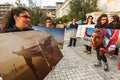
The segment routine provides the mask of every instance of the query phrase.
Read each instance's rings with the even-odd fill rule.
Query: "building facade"
[[[63,3],[64,2],[56,2],[56,11],[60,9],[62,7]]]
[[[58,18],[68,14],[70,9],[69,6],[69,2],[72,0],[66,0],[63,4],[61,8],[57,9],[56,14],[56,18]],[[57,6],[56,5],[56,7],[57,7]]]
[[[108,12],[116,12],[120,11],[120,6],[119,8],[120,2],[120,0],[98,0],[98,7],[101,11]]]
[[[56,17],[56,7],[54,6],[44,6],[42,9],[42,13],[47,17],[51,17],[53,19],[57,18]]]
[[[10,10],[12,10],[10,9],[15,7],[11,4],[7,3],[5,4],[0,4],[0,23],[2,20],[2,18],[5,13],[6,12]]]

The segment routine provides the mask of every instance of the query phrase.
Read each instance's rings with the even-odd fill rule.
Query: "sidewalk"
[[[120,70],[118,70],[117,65],[118,60],[113,59],[115,60],[109,58],[109,55],[107,55],[107,57],[109,65],[109,72],[105,72],[103,68],[104,67],[98,68],[97,68],[93,66],[96,61],[97,61],[96,54],[94,50],[92,50],[92,54],[87,54],[83,52],[85,49],[85,47],[84,47],[82,42],[79,39],[77,42],[77,46],[75,47],[67,47],[68,43],[68,41],[66,41],[64,46],[63,50],[60,51],[62,52],[64,57],[62,59],[57,65],[54,71],[49,73],[44,80],[120,80]]]

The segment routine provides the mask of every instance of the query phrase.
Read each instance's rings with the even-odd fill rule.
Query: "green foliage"
[[[37,26],[40,22],[40,18],[42,15],[42,14],[39,7],[35,6],[37,7],[31,8],[28,9],[31,17],[31,24]]]
[[[63,19],[61,20],[65,23],[69,21],[69,19],[68,15],[65,15],[60,18],[56,18],[54,21],[58,23],[59,21],[59,20]]]
[[[53,21],[57,23],[58,23],[61,18],[57,18]]]
[[[62,17],[62,21],[66,23],[66,22],[70,21],[68,19],[68,17],[69,16],[65,15],[63,16]]]
[[[97,7],[96,9],[97,4],[97,0],[71,0],[69,4],[70,5],[70,9],[69,13],[70,19],[75,18],[79,20],[80,19],[84,20],[86,18],[85,15],[85,14],[95,11],[97,11]]]

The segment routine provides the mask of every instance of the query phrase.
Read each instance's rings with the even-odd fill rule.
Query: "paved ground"
[[[63,50],[61,50],[64,57],[62,59],[57,65],[54,71],[49,73],[47,77],[43,80],[120,80],[120,70],[118,70],[117,65],[119,59],[111,59],[108,54],[107,57],[109,65],[109,72],[105,72],[103,68],[104,67],[98,68],[97,68],[93,66],[96,62],[97,60],[96,55],[94,50],[92,50],[92,54],[89,54],[89,55],[83,52],[85,49],[84,45],[83,47],[83,42],[80,40],[77,41],[77,46],[75,47],[67,47],[68,43],[68,41],[66,41],[64,46]]]

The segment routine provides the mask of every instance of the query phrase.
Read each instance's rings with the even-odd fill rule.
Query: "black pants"
[[[70,41],[68,46],[72,46],[73,43],[73,46],[76,46],[76,38],[70,38]]]
[[[118,57],[119,49],[120,48],[115,48],[114,56],[115,55],[117,55]]]
[[[102,42],[100,45],[95,48],[97,49],[95,49],[97,53],[97,57],[98,61],[102,61],[101,60],[105,63],[107,63],[107,59],[104,52],[100,51],[100,48],[105,48]]]
[[[97,50],[97,57],[98,61],[102,61],[101,60],[105,63],[107,63],[107,59],[106,58],[105,53],[101,52],[103,51]]]
[[[91,52],[92,47],[87,45],[85,45],[86,49],[86,50]]]

